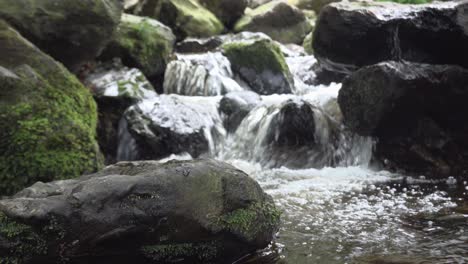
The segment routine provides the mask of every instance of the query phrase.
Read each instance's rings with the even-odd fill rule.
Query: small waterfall
[[[118,140],[117,161],[130,161],[138,159],[138,148],[135,140],[128,130],[128,123],[124,116],[119,120],[118,133]]]
[[[219,52],[209,52],[204,54],[177,55],[177,60],[170,62],[165,72],[164,89],[165,94],[175,94],[191,96],[213,96],[225,94],[229,92],[245,90],[233,79],[233,74],[229,60]]]
[[[371,139],[359,137],[345,131],[341,124],[312,100],[298,96],[291,96],[280,98],[264,98],[264,104],[254,109],[243,121],[234,134],[229,136],[223,149],[222,158],[229,160],[243,159],[260,164],[265,167],[279,167],[284,166],[294,168],[320,168],[328,166],[335,166],[368,165],[370,160],[373,146]],[[288,108],[296,110],[288,113]]]

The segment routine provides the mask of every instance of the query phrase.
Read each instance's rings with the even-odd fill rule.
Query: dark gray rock
[[[221,99],[220,104],[220,112],[225,115],[224,120],[224,125],[228,132],[234,132],[240,124],[244,118],[248,115],[250,111],[260,104],[261,98],[258,94],[248,91],[242,92],[232,92],[227,94]]]
[[[214,141],[225,133],[218,113],[217,106],[219,99],[207,97],[190,97],[171,95],[161,95],[153,100],[146,100],[141,103],[131,107],[125,112],[124,116],[128,123],[128,129],[136,141],[138,151],[137,159],[143,159],[147,160],[164,158],[172,154],[188,153],[193,157],[198,157],[203,154],[209,153],[215,145]]]
[[[112,63],[101,64],[88,73],[82,76],[84,84],[91,90],[98,105],[98,125],[97,129],[99,146],[105,157],[105,164],[114,164],[117,158],[119,137],[119,124],[123,114],[126,109],[144,99],[148,99],[157,96],[157,94],[152,86],[140,70],[136,69],[132,69],[122,66],[118,60]]]
[[[80,1],[70,0],[64,0],[60,1],[52,0],[2,0],[0,3],[0,18],[4,19],[8,22],[25,37],[41,49],[73,70],[75,70],[84,62],[93,60],[105,46],[111,38],[119,22],[123,7],[121,1],[117,0],[84,0]]]
[[[98,173],[72,180],[43,183],[39,182],[12,197],[0,201],[0,251],[3,259],[17,263],[98,263],[212,263],[220,259],[231,262],[254,250],[266,247],[273,238],[279,223],[279,211],[275,208],[272,198],[264,193],[259,185],[246,174],[225,163],[208,160],[173,161],[163,164],[155,162],[127,162],[108,167]]]
[[[201,4],[205,6],[209,10],[215,14],[228,28],[233,28],[234,24],[244,13],[244,11],[247,7],[249,0],[199,0]]]
[[[319,81],[323,83],[333,81],[341,81],[343,77],[364,66],[375,64],[384,61],[402,59],[415,62],[434,64],[453,64],[468,67],[468,54],[466,50],[468,43],[468,3],[464,1],[420,5],[403,5],[391,3],[381,3],[373,2],[335,3],[327,6],[323,9],[317,22],[313,38],[313,46],[314,54],[320,62]]]
[[[409,172],[436,177],[455,175],[462,175],[468,172],[465,160],[468,158],[468,141],[466,136],[468,129],[467,103],[468,97],[468,70],[455,66],[422,64],[403,62],[384,62],[379,64],[366,67],[353,74],[345,80],[338,99],[344,118],[345,124],[351,129],[359,134],[373,136],[378,138],[376,153],[378,159],[385,162],[389,168],[403,169]]]

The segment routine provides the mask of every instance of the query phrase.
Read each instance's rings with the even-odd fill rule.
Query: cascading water
[[[342,116],[336,100],[341,85],[315,86],[309,84],[314,75],[310,68],[316,60],[311,56],[299,56],[286,58],[295,80],[295,94],[262,96],[260,102],[243,120],[234,132],[228,133],[223,126],[223,114],[218,113],[218,105],[222,96],[203,97],[176,95],[164,95],[144,100],[132,108],[138,108],[145,121],[141,131],[152,134],[151,122],[175,131],[187,131],[194,127],[203,134],[209,145],[208,151],[201,155],[223,160],[243,170],[255,178],[274,199],[283,212],[283,223],[277,241],[271,248],[237,263],[315,263],[382,263],[365,261],[373,257],[385,255],[389,258],[408,256],[419,261],[429,259],[427,263],[467,263],[468,227],[464,221],[452,222],[436,216],[441,209],[448,210],[455,206],[454,199],[443,189],[452,188],[452,195],[464,195],[466,182],[455,186],[451,183],[440,182],[436,183],[422,179],[414,179],[370,168],[373,140],[355,135],[346,130],[342,123]],[[233,84],[235,78],[221,54],[209,53],[200,55],[185,55],[178,60],[190,61],[189,65],[177,63],[167,68],[165,92],[188,95],[219,95],[229,91],[242,89],[241,85]],[[122,118],[119,151],[119,160],[135,158],[134,140],[129,133],[127,121]],[[181,150],[169,158],[190,159],[190,155]]]

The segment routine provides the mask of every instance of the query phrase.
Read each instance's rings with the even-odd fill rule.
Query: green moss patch
[[[71,74],[61,65],[42,53],[5,24],[0,22],[0,53],[5,55],[0,58],[0,65],[11,70],[20,78],[0,77],[0,123],[5,125],[0,132],[0,194],[10,194],[37,181],[47,181],[78,176],[84,173],[93,172],[100,168],[103,163],[95,140],[96,134],[97,112],[96,105],[89,91]]]
[[[234,67],[244,67],[253,69],[259,73],[269,70],[275,73],[283,73],[290,76],[289,68],[281,51],[278,45],[269,40],[260,40],[252,43],[250,42],[236,42],[223,45],[224,52]]]

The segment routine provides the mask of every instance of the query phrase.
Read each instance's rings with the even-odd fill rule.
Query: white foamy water
[[[193,129],[202,129],[210,143],[210,152],[206,156],[225,161],[244,171],[259,182],[266,192],[272,195],[278,207],[283,211],[282,226],[275,244],[270,250],[253,257],[254,261],[249,263],[277,263],[281,258],[283,263],[306,264],[323,263],[327,264],[364,263],[367,256],[401,255],[430,260],[426,263],[468,263],[468,224],[453,223],[437,216],[442,211],[452,209],[460,195],[466,199],[466,194],[445,190],[462,183],[451,178],[438,184],[422,179],[414,179],[370,167],[374,143],[372,139],[351,134],[343,125],[341,112],[336,101],[341,85],[317,86],[308,84],[313,75],[310,70],[316,60],[312,56],[287,58],[296,83],[295,94],[262,96],[261,103],[248,114],[234,133],[229,134],[224,130],[218,108],[221,97],[195,97],[175,95],[166,95],[143,101],[138,106],[147,117],[171,129],[189,132]],[[305,105],[310,108],[314,129],[301,132],[312,137],[315,145],[295,146],[276,149],[281,129],[281,112],[285,104],[292,102],[298,109]],[[185,69],[187,76],[205,76],[190,81],[177,79],[175,74],[170,82],[172,91],[189,94],[222,94],[222,82],[215,78],[213,82],[205,81],[215,76],[233,77],[228,70],[216,66],[210,71],[204,65]],[[192,159],[190,155],[183,153],[165,158],[161,162],[173,159]],[[176,107],[187,107],[181,115],[173,113]],[[186,58],[191,63],[199,58],[194,55]],[[288,164],[298,165],[302,169],[292,169]],[[187,85],[193,83],[192,90],[187,90]],[[217,55],[207,54],[199,57]]]

